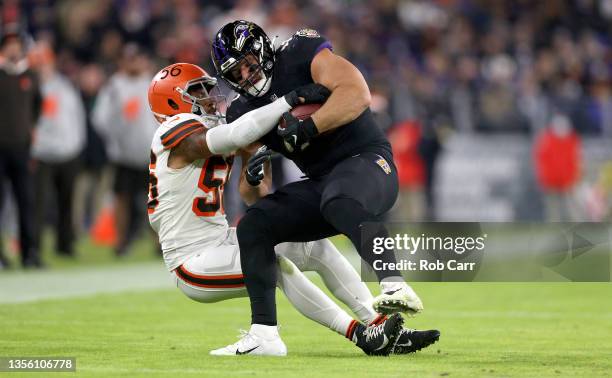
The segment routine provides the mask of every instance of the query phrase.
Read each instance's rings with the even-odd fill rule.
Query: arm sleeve
[[[209,130],[206,135],[206,139],[209,150],[214,154],[225,154],[246,146],[251,143],[255,142],[266,134],[277,125],[281,115],[291,109],[286,100],[282,97],[272,103],[247,113],[243,115],[234,121],[228,124],[218,126]]]

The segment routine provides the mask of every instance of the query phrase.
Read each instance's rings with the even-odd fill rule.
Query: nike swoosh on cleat
[[[248,354],[259,347],[260,346],[257,346],[253,348],[245,351],[242,351],[236,350],[236,355],[243,355]]]
[[[408,347],[412,346],[412,344],[411,340],[407,340],[409,341],[406,343],[398,343],[397,342],[396,347],[398,346],[401,347]]]
[[[384,339],[384,340],[381,346],[375,349],[375,351],[381,350],[382,349],[386,347],[389,342],[389,340],[386,335],[383,335]]]
[[[385,292],[384,294],[388,295],[392,295],[397,292],[401,290],[402,289],[395,289],[397,290]]]

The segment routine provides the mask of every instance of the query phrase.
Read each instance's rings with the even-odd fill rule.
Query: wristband
[[[311,138],[319,134],[319,132],[316,126],[312,117],[309,117],[302,121],[301,128],[306,136],[309,138]]]

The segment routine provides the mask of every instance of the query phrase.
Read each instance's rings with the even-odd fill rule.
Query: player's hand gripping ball
[[[277,129],[277,134],[283,138],[285,147],[289,152],[302,151],[307,148],[311,139],[319,133],[311,117],[311,115],[319,109],[323,105],[319,104],[309,104],[307,105],[301,105],[296,107],[289,112],[284,113],[281,118],[279,125]]]
[[[320,84],[316,83],[310,83],[297,88],[285,95],[285,99],[292,108],[304,104],[321,104],[325,102],[331,93],[326,87]]]

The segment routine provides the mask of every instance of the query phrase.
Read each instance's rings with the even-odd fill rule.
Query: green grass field
[[[612,369],[612,284],[555,283],[415,283],[415,288],[425,303],[426,311],[417,317],[406,320],[406,326],[418,328],[439,328],[442,333],[441,340],[430,348],[413,355],[369,358],[344,338],[302,317],[292,308],[279,292],[278,299],[281,334],[290,351],[287,358],[228,357],[210,357],[208,351],[235,341],[240,328],[249,329],[248,301],[244,299],[206,305],[190,301],[175,289],[150,290],[99,294],[84,297],[0,304],[0,356],[71,356],[77,358],[77,374],[113,377],[190,375],[217,377],[244,376],[279,377],[306,376],[386,377],[433,376],[470,377],[545,376],[611,376]],[[57,269],[67,275],[85,268],[66,262]],[[110,270],[117,268],[108,257],[99,259]],[[71,373],[47,373],[43,376],[75,375]],[[139,265],[138,256],[124,264]],[[12,373],[20,377],[36,373]],[[20,272],[5,273],[14,277]]]

